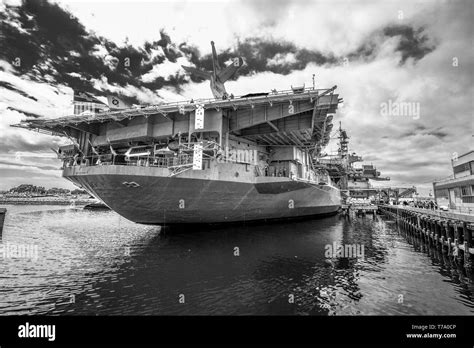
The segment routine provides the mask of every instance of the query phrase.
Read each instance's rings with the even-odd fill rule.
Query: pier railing
[[[429,216],[433,218],[460,220],[469,222],[470,223],[474,223],[474,215],[470,214],[466,211],[447,211],[426,209],[407,206],[383,205],[379,206],[382,208],[386,207],[394,209],[400,209],[398,210],[408,211]]]

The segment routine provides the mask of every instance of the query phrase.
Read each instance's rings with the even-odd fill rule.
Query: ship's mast
[[[342,124],[340,120],[339,123],[339,147],[338,151],[341,158],[342,159],[343,159],[347,158],[348,154],[348,141],[349,137],[347,135],[346,131],[342,129]]]

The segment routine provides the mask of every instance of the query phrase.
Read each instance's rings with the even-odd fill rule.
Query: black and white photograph
[[[222,333],[227,343],[338,343],[472,346],[474,305],[474,1],[467,0],[175,0],[0,0],[0,345],[106,344],[223,343],[216,337]]]

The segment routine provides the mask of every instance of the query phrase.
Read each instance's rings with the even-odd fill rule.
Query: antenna
[[[216,51],[214,43],[214,41],[211,41],[212,51],[212,55],[213,71],[215,79],[217,76],[217,72],[220,71],[220,66],[218,61],[218,57]]]

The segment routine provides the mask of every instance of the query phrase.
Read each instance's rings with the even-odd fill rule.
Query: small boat
[[[110,210],[110,208],[108,206],[101,202],[92,202],[94,203],[90,203],[83,207],[85,208],[82,209],[89,210]]]

